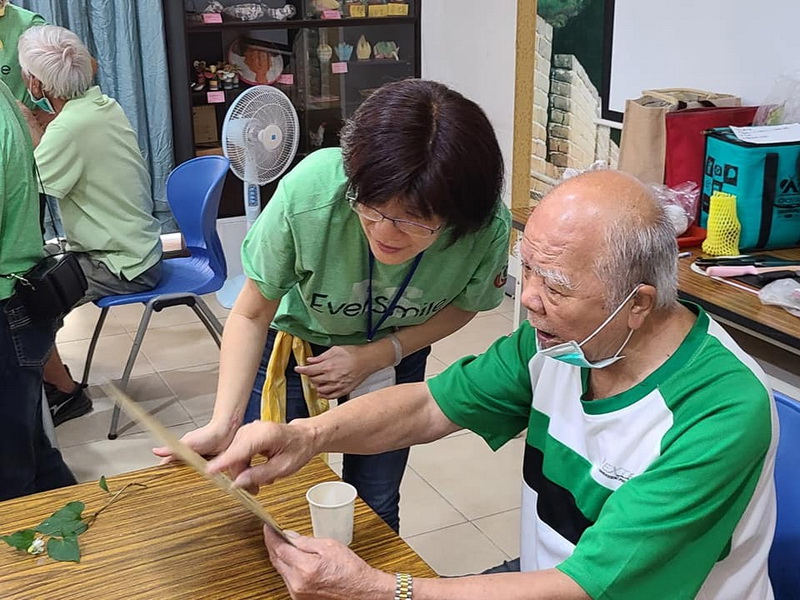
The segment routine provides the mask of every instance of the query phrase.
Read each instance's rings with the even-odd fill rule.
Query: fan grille
[[[227,113],[223,127],[222,136],[223,153],[231,162],[231,170],[243,181],[263,185],[276,179],[289,167],[296,153],[299,140],[299,122],[294,108],[287,96],[277,88],[262,85],[250,88],[237,97]],[[272,126],[279,128],[282,140],[275,149],[268,149],[259,137],[259,133]]]

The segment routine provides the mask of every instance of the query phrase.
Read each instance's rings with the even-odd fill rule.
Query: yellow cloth
[[[282,331],[278,331],[269,360],[261,400],[261,420],[282,423],[286,421],[286,379],[285,374],[291,351],[298,365],[305,365],[308,357],[313,356],[309,342]],[[329,410],[329,403],[327,399],[321,398],[307,376],[301,375],[302,388],[309,415],[313,417]]]

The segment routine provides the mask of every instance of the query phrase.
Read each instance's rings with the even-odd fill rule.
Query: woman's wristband
[[[391,333],[387,337],[392,344],[394,349],[395,357],[394,362],[392,366],[397,367],[403,359],[403,349],[400,341],[395,334]]]

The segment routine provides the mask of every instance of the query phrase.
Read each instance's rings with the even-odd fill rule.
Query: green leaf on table
[[[49,518],[45,520],[35,529],[44,535],[59,536],[67,536],[80,534],[85,531],[88,527],[81,519],[81,514],[85,507],[84,503],[80,502],[71,502],[54,513]]]
[[[63,538],[51,537],[47,543],[47,553],[53,560],[60,561],[80,562],[80,551],[77,536],[71,535]]]
[[[100,488],[104,490],[105,492],[110,493],[108,485],[105,476],[101,476],[99,483]]]
[[[27,529],[25,530],[18,531],[8,536],[0,536],[0,540],[4,541],[7,544],[19,550],[26,551],[31,546],[36,535],[36,530],[32,529]]]

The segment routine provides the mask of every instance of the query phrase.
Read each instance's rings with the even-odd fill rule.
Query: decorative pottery
[[[357,58],[360,60],[367,60],[370,58],[372,51],[371,45],[369,43],[366,39],[364,35],[362,35],[357,42],[356,51]]]
[[[380,41],[375,44],[374,49],[374,57],[377,59],[390,59],[399,60],[399,48],[394,41]]]
[[[322,43],[318,45],[316,52],[318,59],[322,62],[329,62],[331,59],[333,54],[333,50],[329,44],[325,43]]]
[[[326,10],[339,10],[341,5],[339,0],[313,0],[312,4],[315,10],[319,13],[321,13]]]
[[[340,42],[334,49],[339,60],[342,61],[349,61],[352,55],[354,48],[352,45],[342,42]]]

